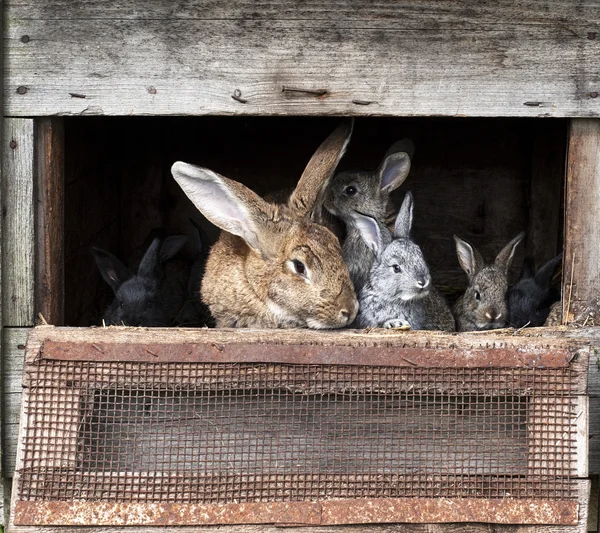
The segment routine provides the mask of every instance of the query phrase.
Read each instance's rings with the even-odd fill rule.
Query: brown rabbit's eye
[[[401,265],[396,264],[392,267],[395,273],[400,273],[402,270],[400,266]]]
[[[347,187],[346,187],[345,191],[347,195],[352,196],[356,194],[357,192],[356,188],[353,186],[349,186]]]
[[[478,292],[480,291],[475,291],[475,299],[478,301],[480,301],[481,297],[480,293]]]
[[[297,260],[292,260],[296,272],[300,275],[305,275],[306,273],[306,268],[304,264],[301,261]]]

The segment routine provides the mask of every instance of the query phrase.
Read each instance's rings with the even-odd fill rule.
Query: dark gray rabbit
[[[183,310],[181,314],[177,319],[177,323],[183,326],[207,326],[212,327],[214,323],[207,305],[203,303],[200,297],[200,288],[206,265],[209,249],[207,235],[196,221],[190,218],[189,221],[193,227],[193,237],[192,242],[194,250],[195,256],[191,265],[187,285],[187,299]]]
[[[104,323],[108,325],[149,326],[171,326],[185,303],[185,287],[179,289],[168,283],[164,274],[164,263],[177,254],[187,241],[187,236],[176,235],[163,240],[155,237],[139,265],[137,274],[133,274],[119,259],[109,252],[96,248],[92,249],[95,261],[103,278],[113,290],[115,297],[103,316]]]
[[[509,289],[506,296],[509,314],[509,325],[516,328],[528,326],[533,327],[544,326],[552,305],[560,300],[560,292],[553,286],[552,281],[554,274],[562,259],[562,254],[545,263],[534,275],[534,266],[532,257],[525,257],[518,282]]]
[[[377,327],[392,328],[406,326],[420,330],[438,330],[455,331],[455,322],[450,309],[444,298],[433,285],[428,267],[419,246],[411,240],[410,235],[413,216],[413,199],[411,194],[407,193],[396,219],[393,236],[389,232],[385,226],[373,218],[358,214],[354,215],[356,225],[361,232],[362,237],[375,256],[368,280],[359,294],[359,312],[354,325],[358,327]]]
[[[464,294],[458,300],[454,306],[454,310],[458,331],[488,330],[505,327],[508,320],[508,313],[505,298],[508,287],[507,274],[517,246],[525,236],[522,231],[504,247],[492,264],[486,265],[481,255],[472,245],[456,236],[454,236],[459,263],[469,278],[469,284]]]
[[[415,148],[410,140],[404,139],[391,146],[378,169],[374,171],[348,171],[339,173],[334,177],[327,193],[324,205],[329,212],[343,220],[346,226],[346,234],[342,248],[344,261],[348,266],[351,278],[357,293],[367,280],[373,259],[373,252],[362,239],[354,217],[355,212],[374,218],[385,225],[394,213],[393,204],[390,200],[390,193],[402,184],[410,171],[411,156]]]

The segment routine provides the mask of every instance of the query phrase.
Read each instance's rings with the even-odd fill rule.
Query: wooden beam
[[[599,316],[600,308],[600,225],[597,220],[600,209],[600,119],[575,119],[571,122],[568,147],[565,221],[565,252],[563,262],[563,315],[567,322],[583,321],[590,316]]]
[[[59,118],[42,118],[35,121],[36,176],[35,174],[36,219],[36,278],[35,282],[36,292],[36,311],[41,313],[47,322],[56,325],[62,325],[64,321],[64,121]]]
[[[11,119],[4,119],[4,137],[2,149],[3,167],[2,184],[2,241],[3,251],[2,256],[3,326],[32,326],[34,322],[34,215],[33,195],[34,175],[34,121],[30,119]]]
[[[107,3],[101,0],[73,3],[53,0],[7,3],[6,73],[6,114],[12,116],[85,115],[250,115],[465,116],[587,117],[600,115],[598,57],[600,53],[600,10],[596,1],[579,3],[576,9],[570,0],[503,0],[466,6],[459,0],[437,1],[407,2],[403,0],[380,2],[337,0],[325,3],[319,0],[291,3],[280,0],[261,1],[260,10],[244,0],[226,2],[192,1],[175,4],[169,1],[121,0]]]

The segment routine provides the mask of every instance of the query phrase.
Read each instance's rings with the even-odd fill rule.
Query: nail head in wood
[[[27,93],[28,89],[26,86],[19,86],[17,89],[17,93],[23,95]]]
[[[30,41],[30,37],[27,35],[23,35],[21,38],[21,42],[26,43],[28,43]]]

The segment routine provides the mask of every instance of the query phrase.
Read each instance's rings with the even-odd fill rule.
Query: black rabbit
[[[164,272],[164,263],[177,254],[187,241],[187,236],[178,235],[168,237],[161,242],[160,238],[155,238],[146,252],[140,264],[137,274],[133,274],[119,259],[112,254],[98,248],[92,248],[95,261],[103,278],[113,290],[115,297],[103,316],[103,322],[107,325],[150,326],[168,326],[173,324],[184,305],[186,296],[185,284],[179,289],[169,284]]]
[[[534,274],[534,266],[532,257],[525,257],[518,282],[509,288],[506,296],[509,313],[509,325],[516,328],[528,326],[533,327],[543,326],[550,312],[551,305],[560,300],[560,292],[553,286],[552,281],[554,274],[562,259],[562,254],[549,261]]]

